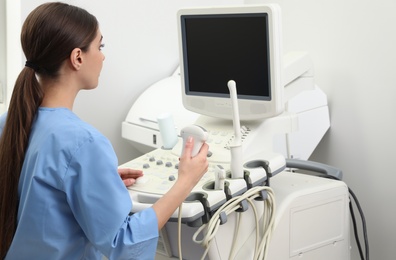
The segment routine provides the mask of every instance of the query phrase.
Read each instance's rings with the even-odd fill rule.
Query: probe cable
[[[353,191],[349,188],[348,187],[350,195],[353,199],[360,214],[363,228],[363,233],[365,245],[365,256],[363,255],[363,251],[360,242],[354,212],[352,202],[352,200],[350,200],[349,206],[351,214],[351,216],[355,238],[358,248],[361,259],[369,260],[369,248],[367,232],[366,222],[364,214],[359,202],[356,196]]]
[[[182,260],[183,260],[182,255],[181,238],[181,220],[182,208],[182,204],[180,204],[178,212],[178,247],[179,259]]]
[[[253,210],[256,221],[256,238],[254,259],[265,259],[268,251],[268,244],[273,230],[275,217],[275,197],[272,188],[265,186],[258,186],[250,189],[242,195],[234,197],[229,200],[218,209],[209,221],[209,222],[201,226],[193,235],[193,241],[198,244],[206,248],[206,249],[201,259],[205,258],[209,250],[212,239],[215,237],[220,225],[223,224],[224,218],[230,214],[240,209],[241,202],[245,200],[250,204]],[[260,234],[258,216],[256,207],[254,204],[254,199],[261,197],[263,193],[264,190],[267,198],[263,198],[265,206],[263,210],[262,223],[263,235],[260,241]],[[234,235],[232,250],[230,256],[234,257],[235,251],[234,253],[236,238]],[[240,215],[237,220],[236,233],[237,235],[240,225]],[[202,240],[198,240],[197,237],[200,233],[205,231]],[[179,258],[181,249],[179,248]],[[180,224],[180,217],[179,219],[179,226]],[[238,216],[241,213],[237,213]],[[178,241],[180,242],[180,236]],[[179,247],[181,247],[180,243]]]

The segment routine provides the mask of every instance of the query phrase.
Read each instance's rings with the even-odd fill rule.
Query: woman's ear
[[[73,49],[70,55],[70,59],[72,67],[76,70],[79,70],[81,68],[83,60],[83,53],[81,49],[80,48],[77,48]]]

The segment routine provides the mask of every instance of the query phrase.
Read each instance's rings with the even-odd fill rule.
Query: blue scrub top
[[[115,153],[109,141],[98,131],[78,118],[74,113],[65,108],[39,108],[32,130],[20,177],[18,191],[20,199],[18,214],[18,226],[6,259],[102,259],[102,254],[111,259],[154,259],[158,237],[158,224],[155,212],[152,208],[130,215],[132,203],[128,192],[117,171],[118,163]],[[0,132],[4,126],[6,115],[0,116]]]

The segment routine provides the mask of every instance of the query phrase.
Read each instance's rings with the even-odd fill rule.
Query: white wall
[[[5,92],[4,89],[6,85],[6,14],[6,9],[5,0],[0,0],[0,113],[2,113],[5,109],[5,103],[4,96]]]
[[[396,109],[396,75],[395,71],[396,51],[396,17],[393,13],[396,9],[396,2],[389,0],[370,1],[366,0],[339,0],[327,1],[307,0],[293,1],[279,0],[283,13],[284,51],[300,50],[309,52],[315,65],[316,82],[328,95],[332,126],[315,152],[312,159],[340,167],[344,172],[344,180],[355,192],[360,200],[366,216],[370,241],[371,259],[394,259],[393,248],[396,243],[396,225],[394,220],[396,213],[396,189],[393,188],[396,178],[392,170],[394,155],[396,125],[393,113]],[[154,82],[170,74],[177,64],[177,48],[175,11],[184,5],[202,5],[206,3],[237,3],[242,1],[197,1],[178,0],[166,1],[160,0],[128,1],[81,1],[67,1],[86,8],[98,17],[104,37],[106,60],[98,89],[81,93],[75,105],[75,112],[98,128],[112,141],[121,163],[138,155],[137,151],[121,139],[121,123],[133,102],[144,89]],[[37,5],[45,1],[22,0],[22,19]],[[269,1],[246,0],[247,3],[264,3]],[[355,249],[353,259],[358,259]]]
[[[392,163],[396,155],[396,122],[394,113],[396,112],[396,15],[396,2],[392,0],[379,0],[375,1],[363,0],[335,0],[331,1],[303,0],[295,1],[279,0],[283,14],[284,51],[297,50],[305,50],[309,52],[314,62],[316,83],[327,93],[330,107],[331,128],[315,152],[311,159],[339,167],[344,171],[344,180],[358,196],[366,216],[370,246],[371,258],[385,260],[395,259],[396,231],[396,191],[395,187],[396,177]],[[267,3],[271,1],[247,1],[247,3]],[[352,259],[359,259],[354,248]]]

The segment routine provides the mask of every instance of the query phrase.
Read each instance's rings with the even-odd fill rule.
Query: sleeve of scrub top
[[[3,129],[4,128],[7,116],[7,112],[3,113],[0,117],[0,136],[1,136]]]
[[[132,204],[129,194],[117,171],[117,158],[109,141],[104,136],[96,136],[87,141],[74,153],[64,179],[65,190],[68,197],[68,201],[76,219],[90,241],[104,254],[111,259],[154,259],[158,237],[158,224],[156,214],[152,208],[130,215]]]

